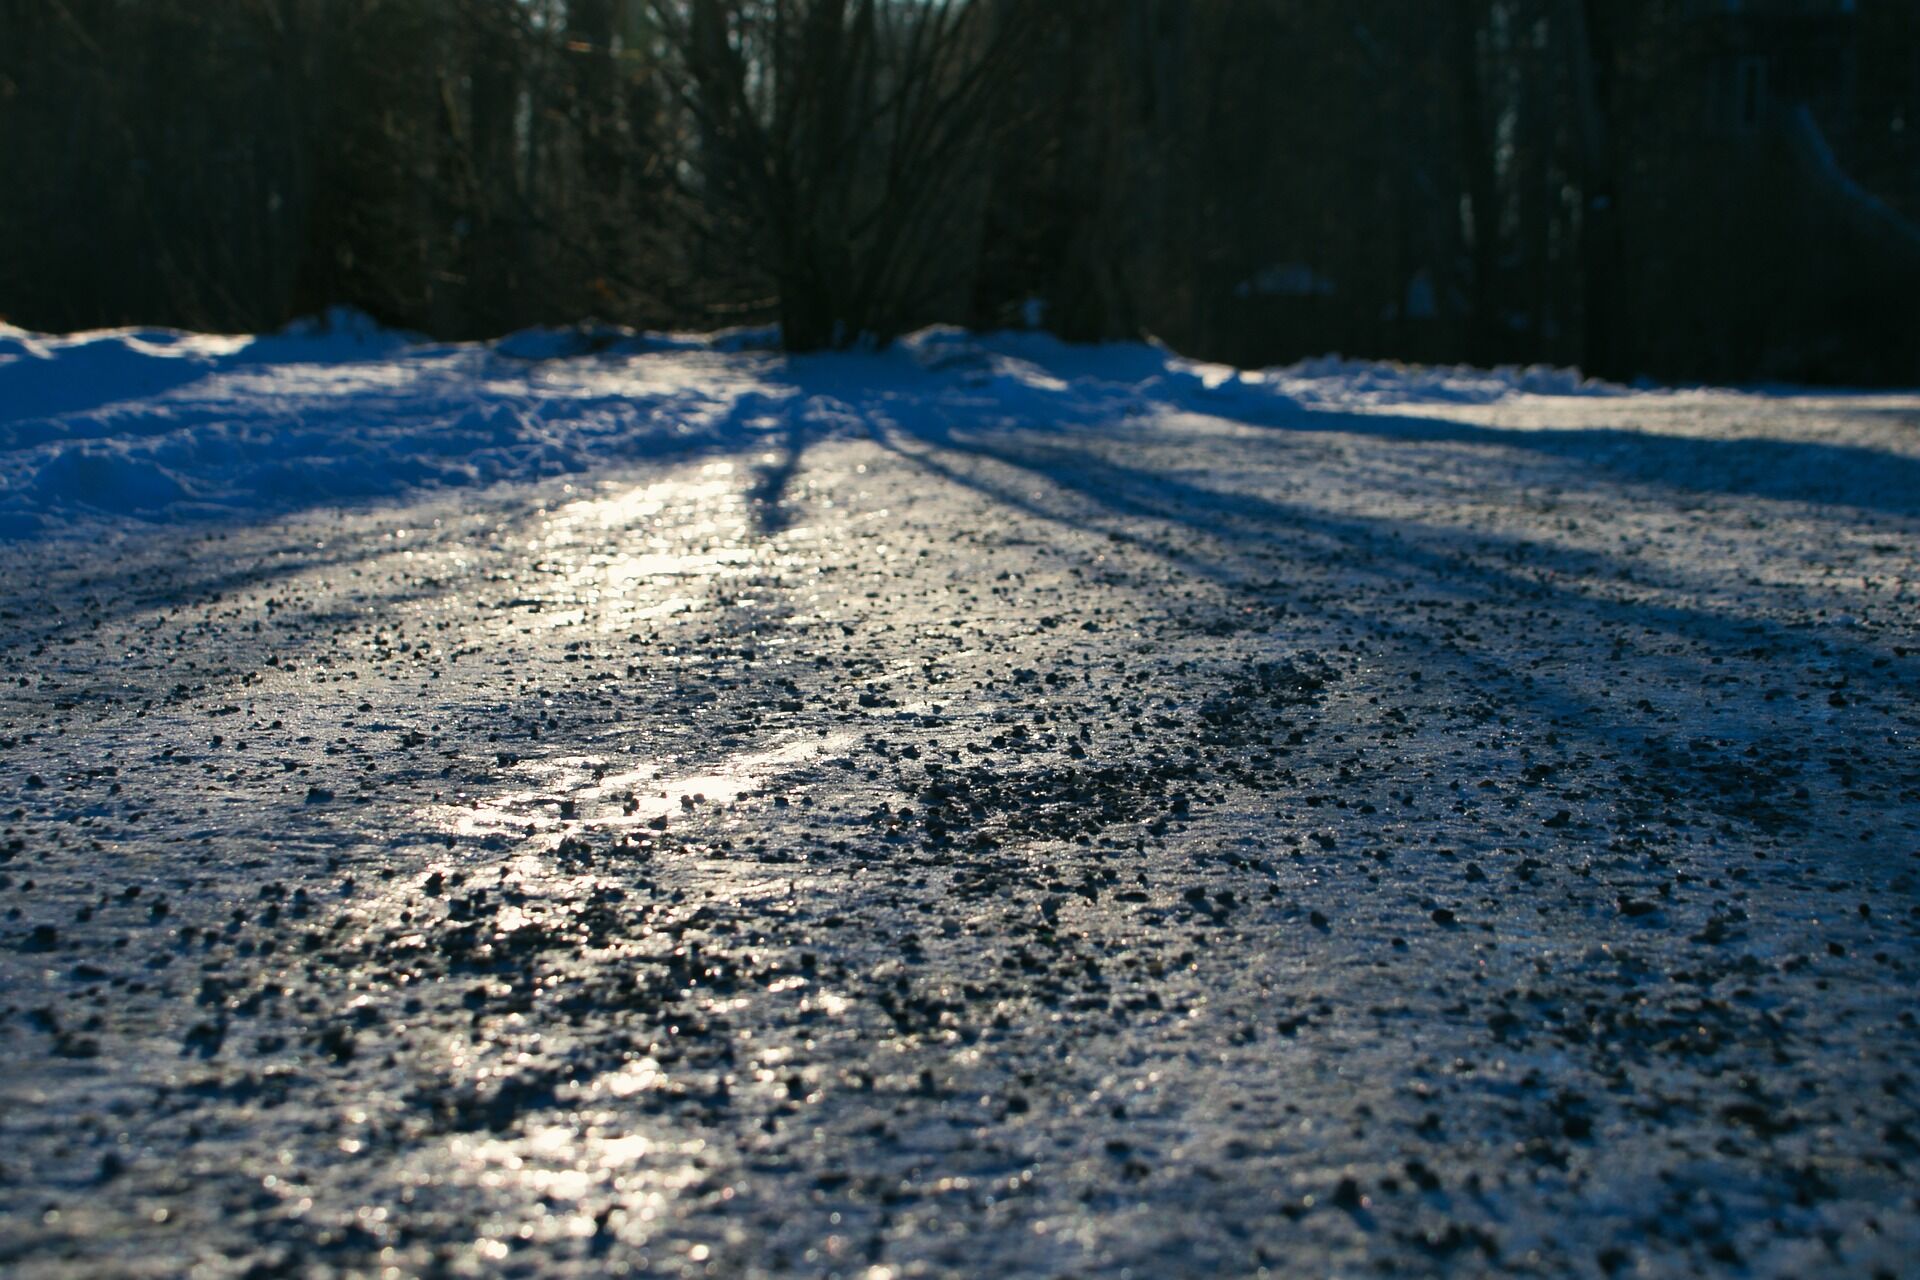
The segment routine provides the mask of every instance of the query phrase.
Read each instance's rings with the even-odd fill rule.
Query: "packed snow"
[[[0,865],[0,1267],[11,1278],[335,1275],[789,1277],[1313,1275],[1900,1276],[1915,1257],[1920,945],[1920,394],[1622,389],[1554,371],[1415,368],[1329,360],[1257,372],[1192,362],[1150,344],[1073,347],[1034,333],[921,332],[887,350],[784,358],[763,331],[705,337],[555,329],[465,347],[422,343],[345,313],[260,340],[146,332],[0,338]]]

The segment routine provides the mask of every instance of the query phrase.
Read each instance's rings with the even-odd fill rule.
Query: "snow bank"
[[[1258,373],[1189,361],[1153,344],[1073,346],[1036,332],[975,335],[948,328],[925,329],[885,351],[782,358],[771,330],[735,330],[713,335],[644,334],[612,327],[528,330],[489,344],[435,345],[343,309],[268,336],[208,336],[157,330],[112,330],[52,338],[0,325],[0,537],[34,536],[106,517],[157,520],[249,515],[359,501],[409,491],[542,477],[655,456],[740,447],[770,434],[846,432],[900,427],[938,433],[991,424],[1068,430],[1161,411],[1198,411],[1278,424],[1311,409],[1419,403],[1482,403],[1519,393],[1590,394],[1602,390],[1566,372],[1449,370],[1328,360]]]
[[[1518,395],[1579,396],[1612,396],[1626,393],[1620,386],[1586,378],[1579,371],[1542,365],[1505,366],[1489,370],[1465,366],[1420,366],[1391,362],[1347,360],[1337,355],[1305,361],[1264,375],[1266,379],[1306,405],[1351,408],[1370,406],[1435,404],[1490,404]]]

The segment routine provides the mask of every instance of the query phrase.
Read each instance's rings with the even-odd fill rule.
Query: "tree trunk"
[[[1627,376],[1618,339],[1621,253],[1618,201],[1613,160],[1612,96],[1613,92],[1615,33],[1608,12],[1609,0],[1560,0],[1560,18],[1567,34],[1571,75],[1580,133],[1580,188],[1583,198],[1580,250],[1583,282],[1583,367],[1588,374],[1611,377]]]
[[[1483,8],[1483,0],[1454,0],[1455,63],[1460,97],[1462,160],[1470,212],[1464,229],[1469,241],[1470,264],[1468,334],[1468,358],[1474,362],[1489,363],[1495,357],[1494,317],[1498,247],[1497,183],[1477,37]]]

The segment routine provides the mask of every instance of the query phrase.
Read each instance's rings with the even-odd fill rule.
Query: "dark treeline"
[[[1423,360],[1576,364],[1615,377],[1891,381],[1920,379],[1920,3],[1890,0],[0,0],[0,316],[54,331],[128,322],[253,331],[344,301],[400,326],[457,338],[591,318],[658,328],[778,322],[796,350],[890,335],[933,320],[991,327],[1036,321],[1074,339],[1153,334],[1191,353],[1258,365],[1328,351]]]

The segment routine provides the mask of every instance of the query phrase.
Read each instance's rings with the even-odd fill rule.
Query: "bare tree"
[[[690,121],[689,173],[707,229],[772,284],[785,344],[794,351],[844,345],[869,336],[885,340],[924,318],[964,285],[970,247],[966,211],[980,201],[980,146],[1001,117],[996,92],[1046,6],[992,0],[654,0],[652,14],[671,51],[666,67],[678,102]]]

